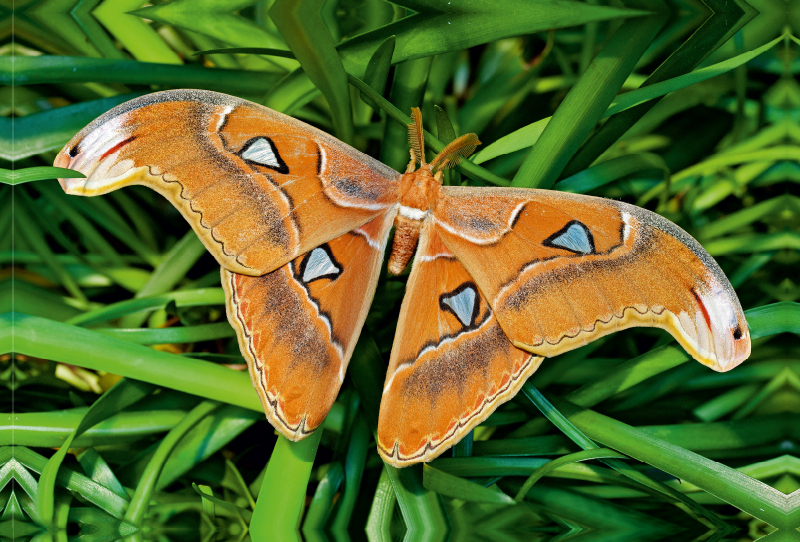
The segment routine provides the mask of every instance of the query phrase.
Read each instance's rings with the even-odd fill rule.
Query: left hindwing
[[[747,358],[751,349],[748,329],[738,298],[719,266],[695,240],[672,222],[639,207],[606,199],[544,190],[443,187],[434,217],[446,247],[459,259],[490,303],[503,330],[516,345],[531,352],[548,357],[573,349],[614,331],[635,326],[652,326],[667,329],[693,357],[716,370],[728,370]]]
[[[337,395],[348,363],[367,314],[380,272],[384,246],[395,214],[390,211],[359,228],[318,247],[271,273],[258,277],[237,274],[222,268],[222,283],[226,292],[228,317],[238,336],[240,348],[248,363],[253,384],[259,395],[269,420],[280,433],[292,440],[299,440],[307,436],[322,423]]]
[[[541,358],[514,347],[499,326],[491,308],[475,282],[442,242],[432,221],[427,221],[423,226],[418,248],[402,305],[381,403],[378,432],[378,449],[384,460],[396,466],[432,459],[451,446],[490,415],[501,404],[515,395],[526,378],[538,368]]]

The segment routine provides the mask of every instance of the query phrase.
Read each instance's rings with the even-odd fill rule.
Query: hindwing
[[[504,333],[476,282],[441,241],[435,224],[428,220],[424,225],[402,305],[381,403],[378,432],[378,449],[384,460],[396,466],[430,460],[439,455],[485,419],[500,405],[515,395],[528,376],[538,368],[542,358],[514,347]]]
[[[252,381],[270,421],[283,435],[292,440],[299,440],[307,436],[322,423],[337,395],[344,378],[345,371],[368,311],[379,275],[385,243],[393,220],[393,212],[381,216],[355,230],[317,247],[273,272],[255,278],[222,269],[222,283],[226,293],[228,318],[237,333],[241,351],[247,361]]]

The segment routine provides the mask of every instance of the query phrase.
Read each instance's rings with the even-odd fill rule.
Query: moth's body
[[[391,274],[399,275],[404,270],[413,255],[416,248],[424,220],[434,211],[438,199],[441,186],[440,176],[434,176],[429,165],[425,164],[420,169],[414,170],[414,160],[412,159],[407,172],[400,177],[398,185],[400,197],[397,215],[394,220],[395,232],[388,267]]]
[[[56,158],[55,165],[80,170],[87,179],[59,179],[67,193],[96,196],[129,184],[144,184],[162,193],[180,211],[221,266],[228,314],[269,422],[288,439],[301,440],[321,424],[336,397],[373,296],[390,230],[396,226],[388,270],[400,274],[416,251],[401,309],[384,387],[378,429],[378,451],[387,462],[399,466],[435,458],[512,397],[542,361],[619,330],[636,326],[660,327],[668,331],[697,360],[718,372],[733,368],[750,355],[748,326],[736,294],[719,266],[691,236],[665,218],[632,205],[595,197],[544,190],[442,186],[439,173],[473,151],[478,137],[468,134],[453,141],[427,165],[419,109],[410,128],[411,163],[403,175],[312,127],[251,102],[211,91],[167,91],[137,98],[101,116],[74,137]]]

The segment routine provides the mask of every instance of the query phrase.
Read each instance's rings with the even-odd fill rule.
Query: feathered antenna
[[[425,166],[424,143],[424,134],[422,124],[422,118],[420,109],[416,107],[412,107],[412,123],[408,125],[408,133],[409,145],[411,152],[412,162],[416,161]]]
[[[475,150],[477,146],[481,144],[477,135],[473,133],[469,133],[461,136],[449,143],[434,159],[431,163],[431,172],[446,170],[459,164],[463,158],[468,158]]]

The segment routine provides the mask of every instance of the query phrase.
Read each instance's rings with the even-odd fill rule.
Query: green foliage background
[[[689,540],[755,539],[800,540],[800,359],[799,334],[800,158],[800,5],[782,0],[396,0],[170,0],[6,0],[0,6],[0,181],[0,381],[0,540],[326,540]],[[236,94],[314,124],[400,170],[408,160],[405,126],[411,106],[422,106],[430,149],[437,150],[460,133],[477,132],[484,144],[478,154],[446,177],[447,183],[551,188],[621,199],[655,210],[688,230],[716,258],[739,293],[754,338],[752,358],[730,373],[716,374],[691,360],[666,333],[643,328],[621,332],[544,363],[520,393],[453,449],[428,465],[398,470],[384,465],[374,449],[378,405],[405,278],[383,276],[338,400],[321,430],[299,444],[278,437],[266,422],[224,313],[218,267],[180,217],[158,194],[136,187],[95,198],[66,197],[55,182],[52,159],[71,136],[96,116],[137,95],[167,88],[201,88]]]

